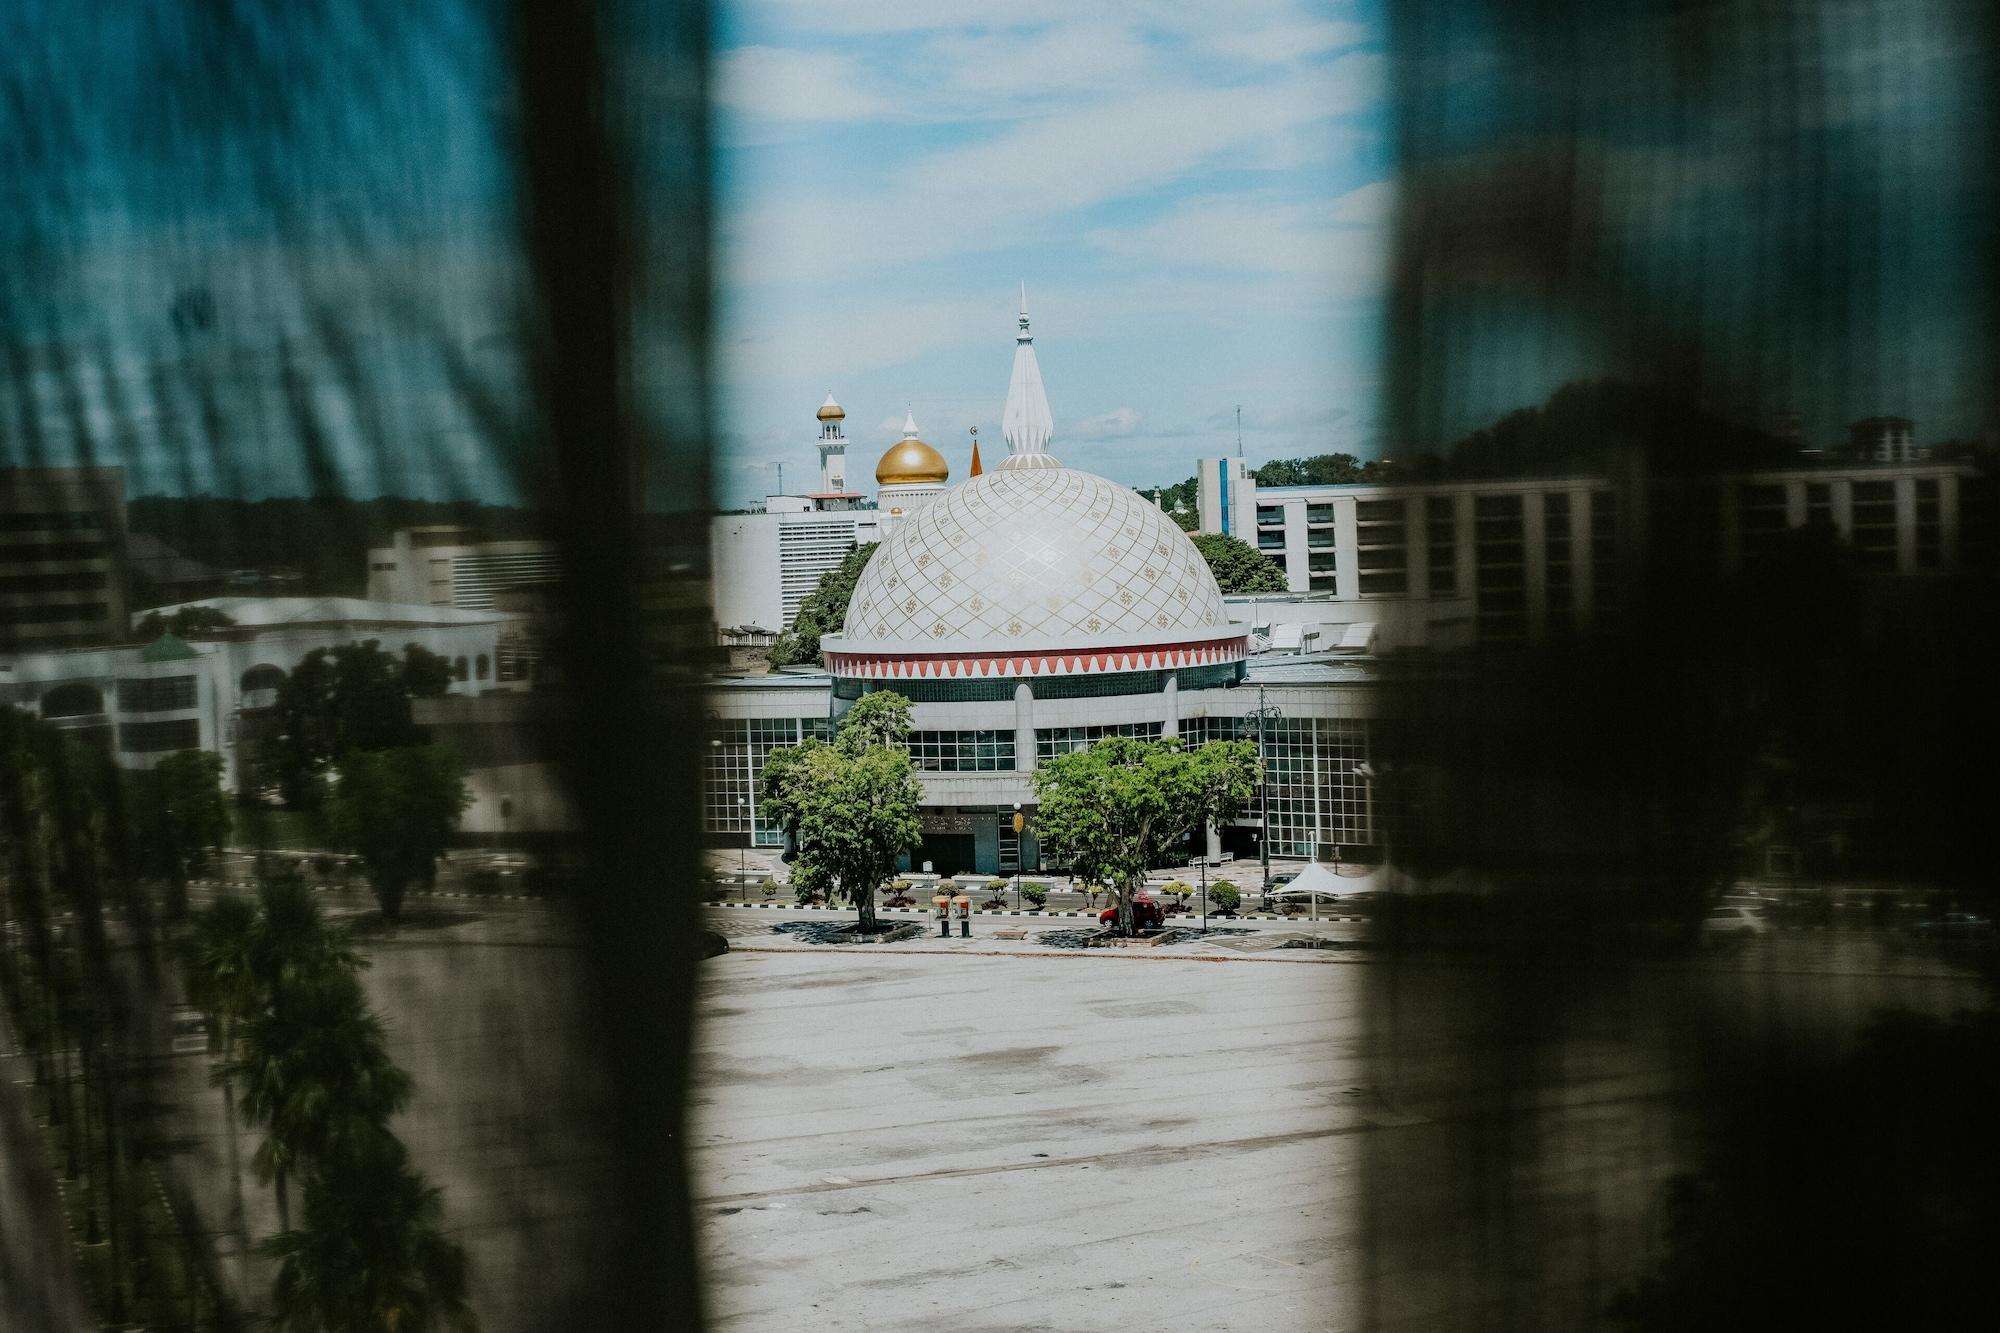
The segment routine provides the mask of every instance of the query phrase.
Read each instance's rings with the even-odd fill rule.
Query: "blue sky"
[[[1373,4],[1243,0],[1226,5],[1122,4],[742,0],[721,10],[718,46],[721,437],[717,498],[738,504],[775,487],[777,461],[796,490],[815,465],[813,411],[829,390],[849,409],[850,474],[865,477],[912,405],[923,434],[964,474],[972,425],[996,458],[1019,282],[1024,280],[1064,461],[1134,485],[1185,478],[1198,456],[1232,448],[1236,405],[1252,459],[1340,449],[1372,453],[1388,206],[1383,30]]]

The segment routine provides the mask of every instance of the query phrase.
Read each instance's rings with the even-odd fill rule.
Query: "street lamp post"
[[[1024,829],[1026,820],[1020,802],[1014,802],[1012,825],[1015,834],[1016,856],[1016,912],[1021,912],[1023,908],[1022,893],[1022,862],[1020,836]]]
[[[1269,858],[1268,795],[1268,776],[1265,771],[1265,729],[1267,720],[1282,717],[1282,710],[1265,704],[1265,686],[1258,685],[1258,706],[1251,712],[1257,722],[1257,754],[1259,765],[1259,849],[1263,891],[1268,892],[1270,875]]]
[[[739,848],[739,882],[745,901],[748,902],[747,859],[747,844],[754,836],[754,829],[751,825],[747,797],[738,797],[739,819],[744,824],[746,844]]]

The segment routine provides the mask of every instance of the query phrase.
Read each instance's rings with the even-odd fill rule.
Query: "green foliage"
[[[1301,458],[1271,460],[1249,472],[1260,486],[1351,484],[1379,480],[1370,472],[1377,464],[1366,464],[1351,454],[1337,452]]]
[[[912,711],[908,700],[892,691],[877,690],[867,694],[853,704],[841,720],[836,740],[849,754],[856,753],[875,745],[904,747],[913,728]]]
[[[1182,881],[1176,880],[1166,885],[1164,889],[1165,893],[1176,898],[1183,906],[1188,898],[1195,892],[1195,886]]]
[[[161,758],[150,770],[125,773],[126,811],[133,839],[136,869],[143,876],[163,881],[170,887],[169,910],[177,917],[185,907],[185,887],[190,876],[205,867],[212,852],[219,851],[230,830],[228,804],[221,787],[223,764],[221,757],[205,750],[175,752]]]
[[[1226,913],[1235,912],[1240,907],[1241,897],[1239,890],[1231,884],[1222,883],[1213,885],[1208,889],[1208,895],[1211,906],[1218,911]]]
[[[326,801],[326,823],[336,845],[358,854],[385,916],[392,921],[399,916],[405,891],[412,882],[431,882],[437,860],[447,847],[461,815],[472,800],[456,758],[441,746],[431,745],[350,753],[340,766],[339,777]]]
[[[845,898],[856,907],[864,931],[874,929],[876,889],[894,875],[899,856],[922,845],[918,808],[922,788],[903,741],[909,733],[909,702],[890,692],[878,692],[865,696],[848,711],[831,745],[810,738],[798,746],[777,748],[767,759],[760,778],[760,809],[798,845],[791,878],[797,889]]]
[[[385,1333],[424,1333],[442,1329],[473,1330],[478,1326],[469,1306],[468,1264],[463,1248],[444,1234],[440,1193],[409,1165],[405,1149],[385,1133],[315,1167],[304,1181],[304,1227],[274,1236],[262,1248],[280,1263],[273,1291],[272,1328],[282,1333],[320,1333],[334,1329]]]
[[[1045,906],[1049,896],[1049,889],[1045,884],[1037,883],[1024,883],[1021,892],[1024,899],[1038,909]]]
[[[1189,751],[1173,741],[1156,742],[1110,736],[1087,748],[1043,762],[1032,775],[1040,806],[1036,822],[1045,848],[1067,863],[1079,881],[1108,885],[1116,893],[1121,932],[1132,930],[1131,900],[1149,867],[1168,860],[1192,830],[1207,822],[1227,820],[1252,796],[1258,771],[1252,742],[1215,742]]]
[[[820,641],[823,635],[838,632],[844,623],[848,607],[861,574],[878,547],[879,543],[865,543],[854,548],[838,566],[823,575],[814,590],[805,600],[791,627],[782,632],[767,652],[767,659],[773,667],[822,664]]]
[[[1737,425],[1703,412],[1680,395],[1612,380],[1570,383],[1558,389],[1543,406],[1520,409],[1457,442],[1450,452],[1449,471],[1460,477],[1602,475],[1613,466],[1615,450],[1637,449],[1654,475],[1684,475],[1782,465],[1794,457],[1792,446],[1760,430]]]
[[[219,609],[199,605],[183,607],[163,616],[160,611],[149,611],[140,620],[135,628],[135,637],[148,642],[166,634],[181,638],[187,638],[205,631],[229,627],[236,623],[232,617]]]
[[[1223,534],[1194,534],[1191,539],[1209,566],[1224,594],[1283,592],[1287,586],[1284,571],[1269,557],[1240,539]]]
[[[421,745],[427,737],[412,719],[411,698],[443,695],[452,681],[450,664],[443,658],[411,643],[399,657],[381,649],[377,640],[309,652],[278,688],[270,728],[262,744],[262,775],[294,809],[317,805],[323,773],[355,751],[384,750]]]

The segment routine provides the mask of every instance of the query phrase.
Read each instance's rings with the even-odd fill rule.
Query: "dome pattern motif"
[[[1112,647],[1124,642],[1159,641],[1181,631],[1194,638],[1231,632],[1217,583],[1195,546],[1165,514],[1129,489],[1075,468],[1053,467],[987,472],[949,491],[900,525],[871,560],[857,585],[837,648],[849,653],[976,640],[1001,651],[1017,646]]]

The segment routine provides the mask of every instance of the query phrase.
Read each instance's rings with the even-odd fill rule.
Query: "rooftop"
[[[358,623],[400,626],[473,625],[499,622],[507,617],[488,612],[437,606],[395,603],[347,597],[264,597],[220,596],[153,608],[164,617],[185,608],[200,607],[218,610],[228,615],[234,623],[220,633],[271,627]]]

